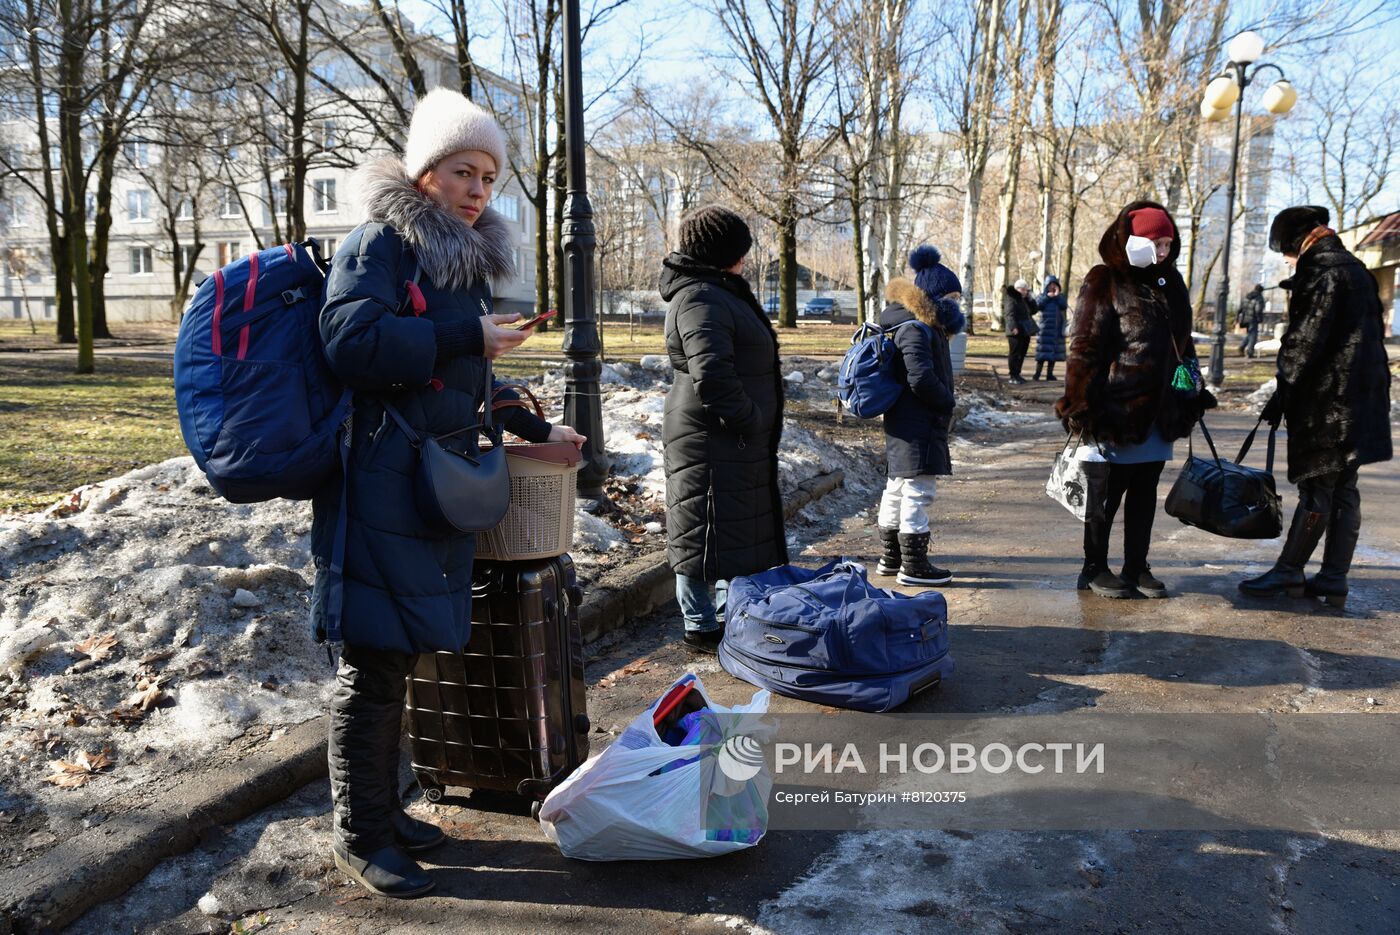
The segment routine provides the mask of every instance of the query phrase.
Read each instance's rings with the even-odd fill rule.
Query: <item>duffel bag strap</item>
[[[1212,456],[1218,467],[1221,466],[1221,461],[1203,417],[1197,420],[1203,435],[1210,449]],[[1190,454],[1190,444],[1188,440],[1188,454]]]
[[[1266,471],[1271,474],[1273,473],[1275,457],[1277,428],[1271,425],[1268,437],[1266,455]],[[1261,416],[1246,438],[1235,461],[1236,464],[1242,464],[1252,446],[1259,428],[1263,421]]]

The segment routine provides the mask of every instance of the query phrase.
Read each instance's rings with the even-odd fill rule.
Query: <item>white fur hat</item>
[[[417,103],[411,117],[404,158],[405,169],[409,179],[416,179],[448,155],[461,150],[478,150],[490,154],[495,160],[498,174],[507,169],[505,135],[491,114],[456,91],[440,87],[432,90]]]
[[[1013,287],[1018,290],[1029,289],[1029,283],[1024,279],[1018,279],[1014,282]]]

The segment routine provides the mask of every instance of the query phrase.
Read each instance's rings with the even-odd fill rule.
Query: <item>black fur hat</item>
[[[1316,227],[1328,225],[1330,218],[1330,213],[1326,207],[1313,205],[1288,207],[1276,215],[1271,225],[1269,236],[1269,250],[1292,256],[1297,255],[1302,242]]]

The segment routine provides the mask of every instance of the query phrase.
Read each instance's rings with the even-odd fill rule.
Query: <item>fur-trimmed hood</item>
[[[439,288],[454,290],[469,288],[475,282],[508,280],[515,272],[511,230],[502,216],[490,207],[485,208],[474,225],[470,225],[418,190],[407,175],[402,161],[394,157],[384,157],[362,167],[353,175],[352,188],[366,220],[385,224],[395,229],[413,249],[424,275]]]
[[[950,336],[959,332],[965,323],[965,317],[957,303],[947,299],[934,299],[912,281],[904,278],[895,278],[888,283],[885,290],[886,301],[903,307],[921,322],[939,330]]]

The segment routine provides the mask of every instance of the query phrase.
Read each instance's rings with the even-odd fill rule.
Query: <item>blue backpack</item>
[[[350,412],[351,394],[334,376],[325,359],[317,325],[323,302],[325,268],[313,242],[270,248],[235,261],[203,281],[181,319],[174,361],[174,384],[181,431],[187,447],[217,493],[234,503],[310,498],[341,465],[337,433]]]
[[[900,353],[892,338],[893,331],[908,321],[886,329],[867,323],[858,328],[851,340],[851,345],[841,363],[838,379],[838,395],[846,409],[859,418],[873,418],[884,414],[895,404],[905,386],[895,373],[894,363]]]
[[[861,565],[840,560],[814,570],[787,565],[731,581],[728,592],[725,633],[717,654],[724,669],[734,676],[777,693],[818,703],[880,713],[897,707],[916,694],[939,684],[955,667],[948,648],[947,605],[942,595],[934,591],[908,596],[871,586]]]

